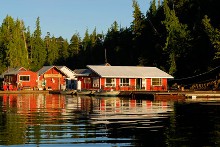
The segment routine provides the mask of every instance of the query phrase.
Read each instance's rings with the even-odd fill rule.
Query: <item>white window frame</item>
[[[151,85],[154,86],[162,86],[162,78],[152,78],[151,81]],[[155,81],[156,80],[158,81]]]
[[[30,75],[19,75],[19,81],[26,82],[30,82]],[[20,78],[23,77],[28,77],[28,80],[24,80]]]
[[[116,79],[114,78],[105,78],[105,87],[116,87]],[[112,81],[108,83],[107,83],[107,79],[110,80]]]
[[[99,78],[92,78],[93,83],[93,87],[98,88],[99,86],[99,80],[100,82]]]
[[[121,78],[120,81],[120,85],[121,87],[130,86],[130,79],[128,78]],[[126,83],[126,80],[128,80],[128,83]]]
[[[146,79],[144,78],[142,78],[142,87],[140,88],[145,89],[146,89]]]
[[[84,78],[84,83],[86,84],[90,84],[91,82],[91,78]]]

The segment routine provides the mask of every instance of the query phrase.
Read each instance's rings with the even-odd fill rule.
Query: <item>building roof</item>
[[[93,72],[89,69],[76,69],[74,70],[75,76],[88,76]]]
[[[161,70],[155,67],[150,67],[132,66],[102,66],[92,65],[88,65],[86,66],[101,77],[112,78],[173,78],[172,76]]]
[[[52,68],[56,66],[43,66],[40,70],[37,71],[38,75],[42,75],[43,74]],[[56,67],[56,68],[57,68],[58,67]]]
[[[67,67],[65,66],[55,66],[65,74],[67,78],[74,79],[75,79],[75,75],[74,71],[73,71]]]
[[[15,75],[19,73],[21,71],[26,71],[28,70],[23,67],[17,67],[15,68],[8,68],[4,73],[3,71],[2,76],[7,75]]]

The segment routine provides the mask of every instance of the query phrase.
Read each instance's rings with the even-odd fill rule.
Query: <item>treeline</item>
[[[36,71],[44,65],[65,65],[72,69],[80,68],[84,68],[88,65],[97,64],[103,64],[107,62],[113,65],[155,66],[169,73],[177,78],[181,78],[191,76],[205,72],[215,67],[219,66],[220,60],[220,32],[219,28],[220,24],[219,6],[217,0],[165,0],[161,1],[152,0],[149,10],[145,13],[141,12],[139,5],[137,0],[133,0],[133,20],[130,26],[125,28],[120,26],[117,22],[113,22],[106,34],[102,34],[96,33],[96,27],[90,35],[88,30],[86,30],[83,38],[76,32],[69,41],[61,37],[51,36],[49,32],[43,39],[40,24],[40,17],[36,21],[36,27],[32,34],[29,27],[25,27],[23,20],[15,19],[7,15],[0,27],[0,72],[4,71],[9,67],[17,67],[22,66],[34,71]]]

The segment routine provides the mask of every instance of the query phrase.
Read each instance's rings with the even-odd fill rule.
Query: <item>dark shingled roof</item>
[[[43,74],[50,69],[56,66],[43,66],[40,70],[37,71],[38,75],[42,75]],[[56,68],[57,68],[58,67],[56,67]]]
[[[76,73],[76,76],[88,76],[93,72],[89,69],[76,69],[75,68],[74,73]]]
[[[21,71],[22,71],[23,68],[23,71],[28,71],[23,67],[17,67],[15,68],[9,68],[4,72],[2,73],[3,77],[5,75],[15,75],[19,73]]]

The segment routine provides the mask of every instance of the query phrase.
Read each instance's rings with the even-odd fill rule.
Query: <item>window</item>
[[[28,75],[29,76],[25,75],[27,76],[20,75],[20,81],[30,81],[30,76]]]
[[[129,86],[129,78],[121,78],[120,81],[120,86]]]
[[[161,86],[162,84],[162,79],[160,78],[153,78],[152,81],[152,86]]]
[[[99,78],[93,78],[93,87],[99,87]]]
[[[115,87],[116,83],[115,85],[116,80],[113,78],[106,78],[105,85],[107,87]]]
[[[143,77],[142,79],[142,89],[145,89],[146,83],[146,81]]]
[[[91,79],[89,78],[84,78],[84,83],[86,84],[90,84],[91,83]]]

